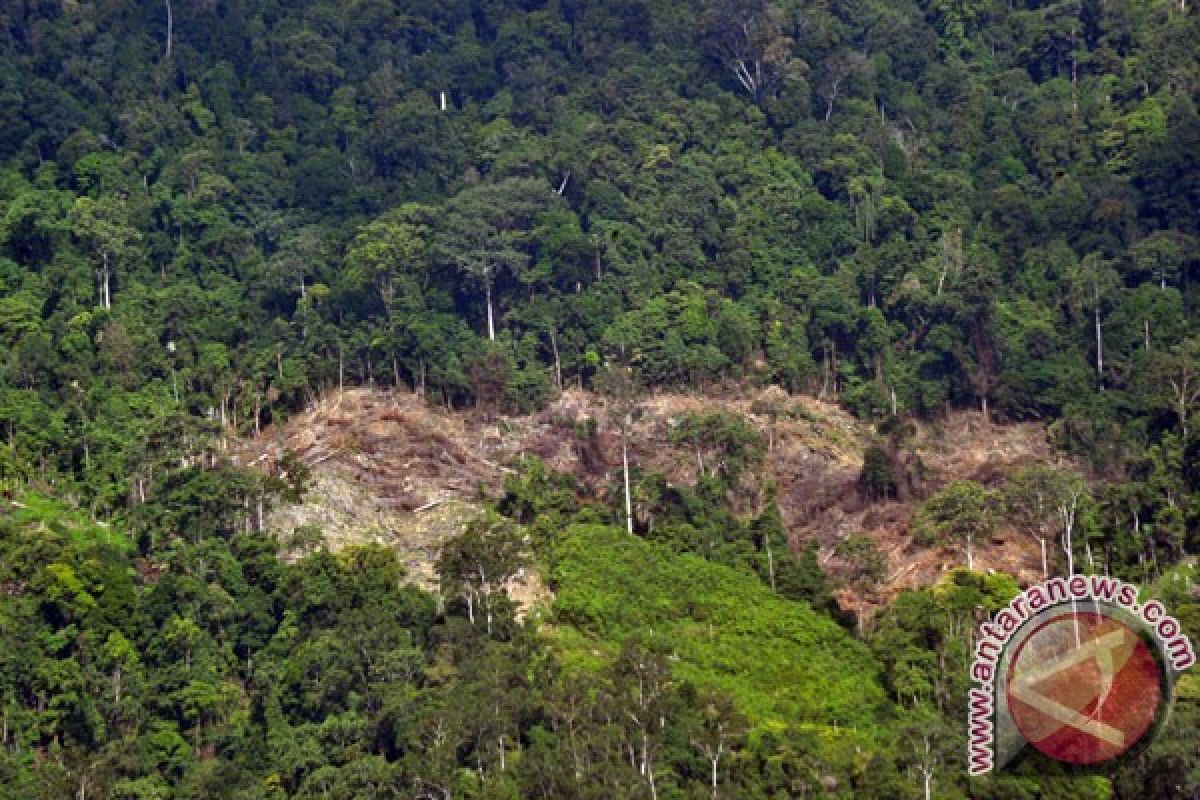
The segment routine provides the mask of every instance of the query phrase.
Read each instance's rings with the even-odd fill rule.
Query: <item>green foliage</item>
[[[673,669],[681,679],[730,692],[741,710],[758,725],[796,720],[820,727],[858,723],[867,728],[882,710],[882,696],[875,684],[874,669],[860,646],[833,622],[814,613],[806,604],[782,600],[758,581],[690,555],[674,555],[660,546],[632,539],[618,529],[599,526],[573,526],[555,546],[550,576],[556,589],[555,619],[603,642],[620,642],[635,634],[656,637],[679,658]],[[736,664],[755,664],[753,671],[741,671]]]
[[[1195,67],[1190,16],[1103,6],[1004,9],[975,1],[798,9],[758,1],[598,8],[365,9],[308,0],[272,15],[253,5],[220,15],[207,8],[175,10],[172,57],[166,60],[163,8],[93,11],[77,24],[36,10],[6,20],[0,84],[13,99],[0,146],[0,339],[6,347],[0,390],[33,391],[24,404],[75,409],[46,431],[87,445],[80,454],[34,440],[6,410],[5,481],[66,480],[111,512],[142,490],[111,463],[92,467],[92,443],[138,438],[110,414],[109,396],[137,388],[153,398],[155,417],[182,413],[197,432],[211,418],[227,433],[261,428],[334,384],[403,383],[444,404],[538,409],[564,385],[591,383],[603,354],[632,366],[644,386],[768,380],[836,399],[864,418],[981,404],[995,417],[1070,420],[1070,442],[1107,470],[1160,434],[1161,372],[1158,356],[1193,335],[1195,210],[1189,185],[1200,120],[1180,78]],[[480,341],[507,334],[510,356],[485,356]],[[470,378],[490,358],[489,380]]]
[[[897,490],[897,483],[893,468],[892,458],[887,449],[878,444],[872,444],[865,449],[863,467],[859,477],[859,488],[868,500],[875,501],[889,498],[895,495]]]
[[[1200,452],[1195,429],[1200,127],[1195,95],[1197,16],[1187,3],[861,2],[807,6],[758,0],[585,3],[139,3],[8,4],[0,10],[0,492],[4,497],[5,564],[22,563],[3,588],[5,746],[0,755],[0,794],[16,797],[357,797],[389,789],[404,795],[642,797],[649,775],[620,753],[645,730],[592,739],[595,771],[550,756],[570,744],[571,717],[542,711],[522,677],[537,660],[511,627],[486,643],[452,611],[436,658],[424,616],[410,641],[369,638],[333,596],[367,597],[337,560],[318,552],[293,567],[277,563],[255,528],[275,495],[291,501],[305,489],[297,464],[267,482],[217,463],[232,437],[263,430],[337,385],[411,386],[433,402],[494,413],[535,411],[569,385],[601,388],[614,363],[631,367],[629,388],[777,382],[877,420],[977,407],[993,421],[1037,420],[1104,484],[1079,501],[1069,559],[1152,581],[1200,548]],[[764,485],[744,492],[763,456],[761,439],[721,415],[686,421],[677,438],[697,450],[704,475],[690,488],[634,471],[636,531],[704,570],[724,565],[775,604],[799,597],[828,608],[828,587],[811,550],[796,561]],[[915,749],[879,763],[845,756],[834,770],[810,754],[833,746],[791,729],[737,739],[740,755],[721,766],[730,796],[911,796],[923,762]],[[708,794],[702,741],[711,745],[721,700],[677,686],[662,694],[673,723],[659,732],[660,797]],[[534,527],[540,549],[569,518],[615,519],[617,505],[576,509],[565,481],[530,469],[511,483],[503,512]],[[1195,794],[1193,742],[1174,738],[1111,784],[1116,797]],[[991,528],[988,491],[957,485],[932,499],[918,530],[967,543]],[[1107,786],[1028,774],[979,789],[995,796],[1095,796]],[[861,489],[873,501],[900,491],[880,450],[869,451]],[[926,755],[945,752],[927,693],[895,729],[934,731]],[[357,553],[379,596],[393,597],[399,568]],[[502,713],[481,700],[500,685],[518,699]],[[966,793],[941,767],[934,795]],[[428,684],[411,669],[415,651],[436,667]],[[628,688],[629,664],[601,681]],[[602,700],[584,716],[602,729]],[[129,591],[134,550],[140,594]]]
[[[766,454],[766,445],[761,434],[750,428],[742,417],[724,412],[716,411],[702,415],[688,414],[676,421],[670,432],[670,440],[674,443],[687,445],[696,452],[701,471],[710,470],[718,474],[732,486],[737,486],[744,471],[756,469],[761,466]]]
[[[973,569],[973,541],[991,534],[999,521],[1000,499],[997,493],[969,480],[956,480],[929,499],[922,508],[917,523],[917,528],[922,538],[931,543],[943,541],[962,542],[967,556],[968,568]]]

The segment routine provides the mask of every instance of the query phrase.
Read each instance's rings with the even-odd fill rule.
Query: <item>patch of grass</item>
[[[681,555],[608,526],[580,525],[570,527],[555,546],[550,576],[556,588],[554,638],[566,663],[593,667],[630,635],[655,637],[671,653],[676,677],[704,688],[717,688],[729,693],[746,717],[763,729],[784,726],[809,727],[827,732],[850,728],[862,732],[875,730],[889,710],[876,662],[868,650],[832,621],[804,604],[782,599],[753,576],[687,554]]]
[[[7,508],[11,518],[18,526],[44,528],[69,538],[74,545],[83,546],[98,544],[109,547],[121,552],[131,552],[134,548],[134,541],[127,534],[106,524],[92,521],[85,515],[69,508],[59,501],[36,493],[28,493],[19,497]]]

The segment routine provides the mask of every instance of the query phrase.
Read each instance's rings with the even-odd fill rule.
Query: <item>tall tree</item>
[[[445,545],[437,565],[443,592],[464,599],[470,624],[475,625],[477,610],[483,614],[485,630],[488,636],[493,635],[499,598],[505,595],[510,581],[522,571],[526,560],[524,536],[511,522],[495,516],[485,516],[470,524],[462,535]]]
[[[595,388],[605,397],[610,418],[617,424],[621,438],[622,477],[625,512],[625,526],[628,533],[633,534],[633,518],[628,446],[629,430],[639,387],[632,372],[626,365],[610,364],[594,381]]]
[[[1161,392],[1166,394],[1166,398],[1179,423],[1182,436],[1185,442],[1189,435],[1189,419],[1200,400],[1200,337],[1193,337],[1171,347],[1168,352],[1155,354],[1152,369],[1153,380]]]
[[[535,179],[509,178],[495,184],[486,184],[466,189],[450,200],[439,225],[435,251],[444,262],[453,266],[484,291],[488,338],[494,341],[496,336],[495,313],[493,297],[497,282],[504,275],[518,273],[531,262],[531,235],[536,215],[558,197],[549,185]]]
[[[106,196],[95,198],[85,196],[77,199],[71,212],[71,219],[76,234],[101,262],[97,271],[99,287],[99,304],[105,309],[111,309],[112,283],[114,274],[119,265],[132,260],[142,239],[141,233],[130,223],[125,201],[115,196]]]
[[[1096,253],[1091,253],[1084,257],[1073,272],[1071,278],[1071,286],[1073,302],[1077,308],[1091,312],[1094,331],[1095,363],[1098,380],[1104,382],[1104,350],[1102,318],[1107,304],[1111,301],[1111,296],[1120,286],[1120,279],[1111,261]]]
[[[757,101],[774,90],[784,77],[789,68],[793,41],[783,33],[783,11],[764,0],[716,0],[706,15],[705,23],[712,52],[734,76],[740,86]]]
[[[358,285],[372,287],[390,320],[400,303],[405,310],[411,311],[421,307],[423,294],[428,289],[430,280],[431,210],[418,204],[407,203],[388,211],[358,230],[345,259],[351,281]]]
[[[1074,531],[1078,489],[1082,485],[1078,475],[1052,466],[1030,465],[1021,468],[1009,477],[1003,491],[1004,507],[1009,519],[1022,531],[1036,540],[1040,545],[1043,579],[1049,577],[1048,541],[1057,534],[1069,540]]]
[[[956,480],[929,499],[921,509],[919,524],[926,526],[938,537],[961,541],[965,549],[968,569],[974,570],[973,545],[976,538],[989,535],[994,529],[998,520],[998,498],[996,493],[973,481],[967,480]]]

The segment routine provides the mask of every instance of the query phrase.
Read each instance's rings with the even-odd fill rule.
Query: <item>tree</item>
[[[756,100],[760,100],[774,90],[787,72],[791,58],[792,40],[782,32],[782,11],[763,0],[717,0],[708,13],[705,22],[711,49],[724,66],[732,72],[739,85]]]
[[[875,502],[893,497],[897,494],[898,486],[894,468],[894,460],[888,448],[877,442],[869,445],[864,453],[863,466],[858,479],[858,487],[868,502]]]
[[[1109,261],[1098,254],[1093,253],[1084,257],[1073,272],[1071,279],[1072,298],[1076,307],[1092,312],[1095,341],[1095,362],[1098,379],[1103,383],[1104,377],[1104,349],[1102,323],[1102,317],[1105,305],[1110,295],[1120,287],[1119,277]]]
[[[625,504],[625,521],[627,533],[633,534],[633,522],[628,451],[628,434],[638,387],[631,370],[627,366],[617,365],[608,365],[603,373],[597,376],[594,382],[597,391],[606,398],[610,418],[616,422],[621,433],[623,491]]]
[[[738,712],[732,699],[721,693],[712,693],[699,696],[695,704],[699,709],[698,719],[689,738],[693,747],[707,760],[710,766],[710,787],[712,800],[717,800],[719,793],[720,770],[722,760],[733,755],[746,733],[748,725]]]
[[[1062,549],[1067,559],[1067,575],[1075,575],[1074,558],[1074,538],[1081,508],[1087,496],[1086,483],[1077,475],[1068,473],[1063,476],[1062,481],[1057,490],[1054,500],[1060,523]]]
[[[309,277],[326,265],[329,259],[329,246],[326,234],[319,226],[308,225],[289,233],[280,244],[279,249],[271,257],[267,263],[267,273],[272,282],[284,291],[295,291],[302,300],[307,297],[307,285]]]
[[[529,246],[535,215],[558,197],[548,185],[534,179],[508,178],[496,184],[486,184],[465,189],[449,201],[439,227],[434,249],[444,263],[450,264],[484,290],[488,337],[494,341],[496,334],[493,295],[498,279],[507,274],[518,273],[531,262]]]
[[[1190,433],[1188,421],[1192,411],[1200,400],[1200,337],[1191,337],[1186,340],[1171,347],[1169,352],[1155,354],[1152,371],[1155,383],[1162,390],[1166,390],[1170,405],[1178,420],[1184,441]]]
[[[1049,570],[1046,545],[1049,538],[1057,532],[1068,561],[1068,575],[1073,574],[1073,540],[1082,501],[1087,491],[1082,478],[1076,473],[1048,466],[1031,465],[1020,469],[1010,477],[1003,491],[1006,512],[1020,529],[1039,541],[1042,559],[1043,577],[1048,577]]]
[[[961,541],[965,547],[968,569],[974,570],[973,544],[976,537],[989,535],[994,529],[998,520],[998,494],[971,480],[958,480],[951,483],[928,500],[919,513],[918,526],[927,529],[937,538]]]
[[[373,287],[387,316],[390,320],[397,309],[398,295],[402,308],[410,312],[423,306],[422,297],[431,279],[429,258],[431,209],[414,203],[407,203],[388,211],[359,230],[352,243],[346,258],[349,279],[357,285]]]
[[[866,594],[873,591],[887,575],[887,567],[886,560],[874,539],[862,533],[848,536],[836,545],[835,554],[847,564],[851,575],[850,584],[860,595],[857,601],[855,613],[859,635],[863,636],[866,605]]]
[[[821,66],[818,91],[826,103],[824,120],[827,124],[831,120],[837,100],[847,91],[847,84],[870,74],[872,64],[863,53],[855,51],[838,51],[826,57]]]
[[[723,477],[731,488],[738,487],[743,472],[756,469],[762,465],[766,454],[766,448],[762,436],[748,425],[741,417],[721,411],[716,411],[705,414],[688,414],[676,422],[670,433],[671,442],[689,444],[696,454],[699,474],[704,475],[709,469]],[[709,459],[706,465],[705,456]]]
[[[114,272],[119,265],[132,259],[142,238],[142,234],[130,225],[124,201],[112,196],[93,198],[84,196],[77,199],[71,212],[71,219],[77,237],[83,241],[100,260],[101,265],[98,271],[100,305],[105,309],[111,309],[111,285]]]
[[[622,726],[626,729],[625,738],[627,751],[651,797],[658,799],[657,780],[658,759],[662,746],[661,733],[670,710],[671,691],[673,687],[670,665],[665,654],[632,636],[624,645],[612,668],[614,687],[617,692],[614,711],[620,715]]]
[[[486,634],[492,637],[494,618],[498,610],[497,598],[505,594],[507,584],[522,571],[526,560],[524,537],[515,525],[494,515],[485,515],[469,524],[462,535],[444,545],[436,566],[443,593],[453,597],[461,597],[466,601],[469,624],[476,625],[476,609],[483,611]]]
[[[921,797],[925,800],[933,799],[939,773],[943,773],[943,780],[949,782],[948,767],[954,762],[955,750],[959,745],[954,729],[945,716],[936,708],[924,702],[915,702],[910,706],[902,706],[899,710],[898,728],[902,751],[900,755],[901,763],[907,766],[907,771],[919,782]]]
[[[1138,271],[1159,285],[1160,290],[1165,290],[1169,284],[1173,284],[1181,277],[1188,252],[1195,252],[1196,242],[1194,238],[1174,231],[1158,231],[1137,242],[1129,251],[1132,262]]]

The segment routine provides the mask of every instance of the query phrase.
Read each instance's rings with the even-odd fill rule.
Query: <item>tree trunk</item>
[[[111,276],[110,269],[109,254],[105,251],[102,255],[101,290],[101,304],[106,310],[111,308],[110,289],[110,280]]]
[[[625,510],[627,533],[633,534],[633,525],[631,503],[630,481],[628,460],[627,443],[627,436],[624,430],[622,432],[622,460],[624,492]]]
[[[1063,546],[1067,561],[1067,573],[1069,577],[1075,574],[1074,566],[1073,547],[1073,519],[1074,513],[1073,510],[1069,513],[1069,518],[1064,511],[1065,520],[1063,538]]]
[[[556,388],[561,392],[563,388],[562,372],[560,356],[557,346],[557,340],[555,331],[550,331],[550,337],[554,359],[555,374]]]
[[[165,0],[166,20],[166,38],[164,60],[170,60],[172,54],[173,32],[173,14],[170,0]]]
[[[1101,317],[1099,305],[1099,299],[1097,295],[1094,316],[1094,320],[1096,343],[1097,350],[1096,355],[1097,374],[1102,380],[1103,376],[1103,354],[1102,331]]]
[[[495,336],[494,319],[492,301],[492,290],[490,282],[485,284],[485,294],[487,310],[487,318],[489,341],[495,341]]]
[[[764,537],[765,547],[768,559],[770,585],[773,591],[776,590],[775,571],[774,567],[773,554],[771,546],[769,534],[765,534]]]
[[[1048,565],[1047,542],[1045,537],[1039,537],[1039,541],[1040,545],[1043,575],[1043,580],[1048,579]]]

